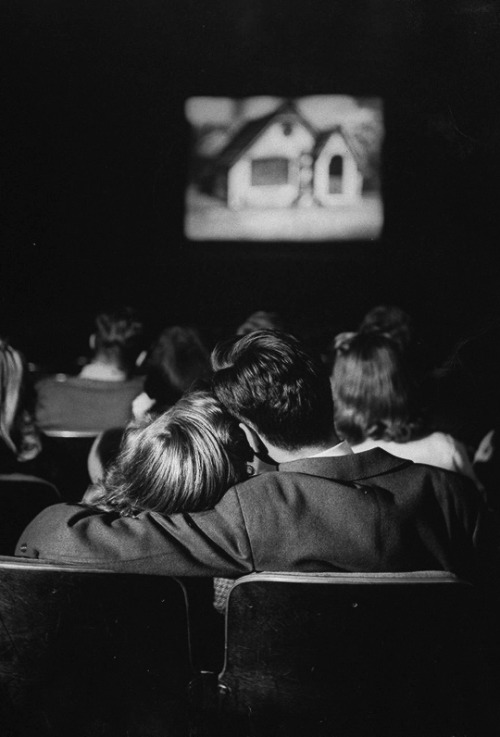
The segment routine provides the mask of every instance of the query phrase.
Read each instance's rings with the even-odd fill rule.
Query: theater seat
[[[184,737],[187,732],[187,685],[191,675],[187,605],[184,587],[178,580],[166,577],[116,573],[0,557],[0,734],[5,737]]]
[[[80,501],[90,482],[87,463],[90,450],[99,431],[45,430],[42,437],[44,450],[50,462],[53,471],[54,479],[64,501],[73,502]]]
[[[46,507],[61,501],[60,494],[54,485],[37,477],[21,474],[0,474],[0,555],[12,555],[19,537],[30,521]]]
[[[340,573],[295,574],[291,573],[254,574],[238,579],[230,593],[226,613],[226,642],[225,665],[218,679],[218,735],[292,735],[352,737],[416,737],[500,734],[499,724],[491,724],[486,713],[487,697],[484,689],[487,677],[477,639],[479,634],[474,587],[444,572],[352,574]]]

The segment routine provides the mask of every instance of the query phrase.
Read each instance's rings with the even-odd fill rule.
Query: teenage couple
[[[382,571],[447,570],[474,580],[489,553],[483,500],[470,479],[448,471],[398,458],[378,448],[355,454],[334,432],[331,386],[325,368],[306,351],[297,339],[287,334],[261,330],[217,346],[212,355],[213,375],[211,391],[196,391],[186,395],[164,415],[128,427],[118,460],[106,472],[102,482],[89,490],[80,504],[60,504],[45,509],[24,531],[15,550],[18,556],[104,567],[123,571],[185,576],[224,576],[234,578],[253,571]],[[254,473],[260,461],[273,471]]]

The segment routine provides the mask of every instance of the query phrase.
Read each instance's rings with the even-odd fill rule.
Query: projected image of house
[[[382,129],[380,106],[377,101],[361,104],[353,98],[323,96],[282,102],[269,98],[250,98],[246,100],[232,101],[222,98],[192,98],[186,112],[194,130],[190,184],[186,198],[186,234],[192,239],[266,239],[315,240],[376,237],[382,225],[382,207],[379,176]],[[255,112],[266,105],[273,108],[260,116]],[[217,101],[220,107],[217,120]]]

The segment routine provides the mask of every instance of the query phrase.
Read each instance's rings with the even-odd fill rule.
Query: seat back
[[[16,544],[21,534],[30,521],[35,517],[46,507],[61,501],[60,495],[55,486],[45,480],[32,476],[20,474],[1,474],[0,479],[0,555],[13,555]]]
[[[255,574],[239,579],[230,593],[226,613],[226,647],[224,668],[219,677],[219,699],[221,718],[227,734],[312,735],[399,735],[462,735],[474,719],[480,683],[475,681],[474,620],[474,587],[445,572],[419,572],[398,574]]]
[[[52,468],[54,480],[64,501],[73,502],[80,501],[90,482],[90,478],[88,470],[88,457],[95,439],[100,432],[96,431],[44,430],[43,435],[43,442],[44,450]]]
[[[186,735],[187,685],[191,675],[187,606],[184,588],[178,580],[166,577],[126,574],[2,558],[0,562],[0,734],[5,737],[157,737]]]

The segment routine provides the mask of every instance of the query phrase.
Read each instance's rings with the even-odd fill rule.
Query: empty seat
[[[13,555],[16,544],[21,534],[30,521],[46,507],[61,501],[60,494],[54,485],[37,477],[21,474],[1,474],[0,479],[0,555]]]
[[[290,735],[381,736],[416,737],[497,734],[499,725],[491,724],[492,732],[484,731],[487,722],[482,652],[477,647],[478,623],[476,618],[475,589],[446,572],[385,573],[254,574],[238,579],[230,593],[226,613],[226,647],[224,668],[219,677],[218,717],[219,735]]]
[[[178,580],[166,577],[116,573],[30,561],[0,558],[0,735],[8,737],[179,737],[187,732],[187,685],[192,675],[185,589]]]

